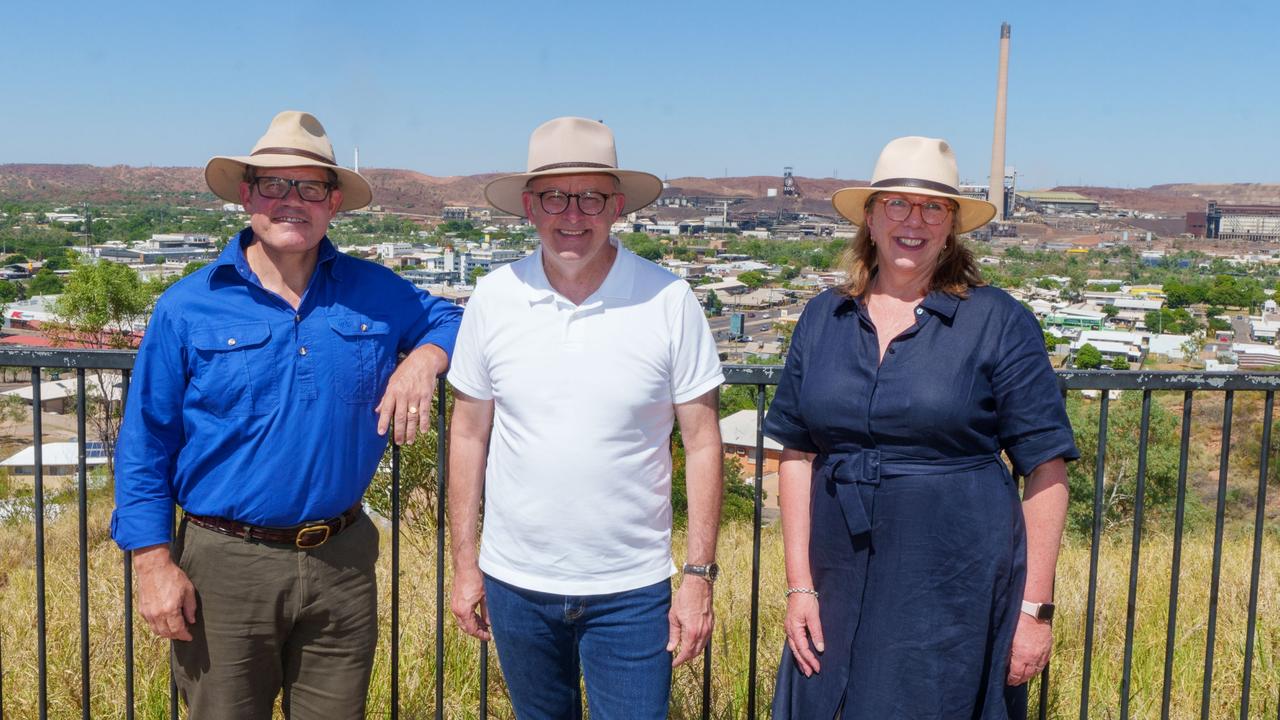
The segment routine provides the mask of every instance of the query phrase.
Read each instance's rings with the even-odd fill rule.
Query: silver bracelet
[[[806,587],[788,587],[785,591],[785,597],[789,598],[793,594],[806,594],[811,595],[817,600],[819,595],[816,590]]]

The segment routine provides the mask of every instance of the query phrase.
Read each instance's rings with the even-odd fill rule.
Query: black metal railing
[[[1087,590],[1083,622],[1083,646],[1078,663],[1066,668],[1046,668],[1037,682],[1038,718],[1063,717],[1064,696],[1077,694],[1053,684],[1052,674],[1080,675],[1078,716],[1131,717],[1133,671],[1146,505],[1146,478],[1153,394],[1183,392],[1181,427],[1159,714],[1164,719],[1176,710],[1189,717],[1187,708],[1172,706],[1176,646],[1185,645],[1182,627],[1205,627],[1199,717],[1280,717],[1280,695],[1263,697],[1262,707],[1251,706],[1254,663],[1259,641],[1265,644],[1267,682],[1280,688],[1280,630],[1272,624],[1269,636],[1258,636],[1258,604],[1267,532],[1267,493],[1271,478],[1271,430],[1280,373],[1198,373],[1096,371],[1059,373],[1063,391],[1101,391],[1097,407],[1097,454],[1093,459],[1094,479]],[[96,642],[90,623],[89,503],[86,424],[86,372],[103,370],[120,373],[125,396],[134,357],[132,351],[45,351],[0,349],[0,366],[29,368],[33,400],[34,482],[32,492],[35,668],[5,666],[17,628],[0,628],[0,718],[13,716],[5,692],[36,682],[34,712],[38,718],[100,715],[92,707],[91,649]],[[78,393],[76,494],[78,559],[79,662],[77,707],[50,707],[45,540],[45,482],[42,453],[41,381],[49,370],[74,371]],[[1233,414],[1238,393],[1261,393],[1263,400],[1257,488],[1251,499],[1254,504],[1247,611],[1239,698],[1227,715],[1213,700],[1216,680],[1215,661],[1227,509]],[[1142,392],[1140,439],[1132,507],[1121,673],[1116,687],[1094,687],[1101,559],[1111,394],[1114,390]],[[1195,397],[1202,394],[1223,398],[1209,595],[1205,618],[1178,616]],[[766,715],[760,688],[762,497],[765,449],[762,428],[768,390],[779,381],[779,367],[727,366],[728,383],[756,388],[756,436],[746,697],[738,716],[754,718]],[[439,442],[435,515],[434,707],[404,708],[405,715],[445,717],[446,693],[445,499],[447,491],[445,443]],[[387,716],[401,717],[401,531],[400,449],[390,450],[391,476],[390,641]],[[123,672],[124,717],[133,718],[137,701],[131,557],[122,553],[121,662],[120,668],[96,672]],[[709,645],[702,660],[700,717],[725,716],[713,708],[713,648]],[[480,680],[477,707],[465,714],[487,717],[489,648],[482,642],[476,658]],[[167,703],[170,717],[178,717],[177,697],[171,675]],[[443,401],[435,417],[438,438],[447,432]],[[777,647],[767,647],[766,662],[776,662]],[[58,678],[76,674],[72,668],[58,667]],[[437,390],[442,398],[446,389],[442,380]],[[1114,702],[1098,699],[1113,692]],[[9,584],[0,578],[0,593]]]

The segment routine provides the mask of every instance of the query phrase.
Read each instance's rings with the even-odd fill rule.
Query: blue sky
[[[786,164],[803,176],[866,179],[884,142],[908,133],[948,138],[957,150],[963,179],[985,183],[990,163],[1000,22],[1012,23],[1007,162],[1018,169],[1022,188],[1077,183],[1133,187],[1170,182],[1280,182],[1280,3],[1270,0],[1168,1],[990,2],[697,2],[436,1],[341,3],[328,0],[222,3],[24,1],[6,7],[0,43],[4,103],[0,106],[0,161],[201,166],[210,155],[246,153],[276,111],[287,108],[313,111],[325,124],[344,165],[359,144],[362,166],[406,168],[440,176],[523,169],[528,133],[546,118],[570,114],[605,119],[618,137],[621,164],[665,176],[779,174]]]

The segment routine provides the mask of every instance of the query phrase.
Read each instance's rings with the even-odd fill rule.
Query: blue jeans
[[[518,720],[576,720],[582,717],[579,671],[584,678],[591,720],[662,720],[668,716],[672,655],[666,650],[671,591],[668,579],[640,589],[605,595],[569,596],[544,593],[514,587],[486,575],[484,579],[488,613],[502,670]]]

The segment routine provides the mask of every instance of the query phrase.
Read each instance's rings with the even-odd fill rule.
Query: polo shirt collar
[[[254,236],[252,228],[246,227],[234,236],[217,258],[211,263],[215,270],[208,275],[210,283],[223,267],[229,267],[247,280],[253,278],[254,274],[245,257],[245,248],[252,243]],[[322,239],[318,247],[317,267],[326,268],[331,276],[336,280],[340,280],[339,264],[335,262],[338,252],[326,235]]]
[[[616,248],[617,254],[609,271],[601,285],[580,307],[592,306],[606,299],[624,299],[630,297],[634,282],[636,256],[619,243],[617,237],[609,236],[609,243]],[[522,280],[528,289],[530,305],[547,301],[559,296],[547,277],[543,263],[543,250],[540,243],[533,255]]]

